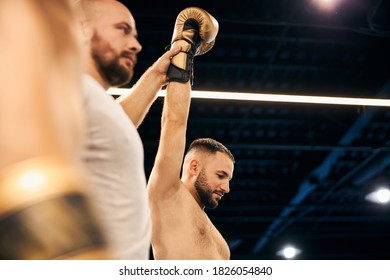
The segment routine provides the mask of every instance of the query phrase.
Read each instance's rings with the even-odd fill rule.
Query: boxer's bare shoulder
[[[153,245],[155,259],[230,259],[230,251],[228,245],[202,208],[200,207],[186,188],[183,185],[175,195],[162,199],[156,200],[150,204],[152,216],[153,234],[151,234],[156,237]]]

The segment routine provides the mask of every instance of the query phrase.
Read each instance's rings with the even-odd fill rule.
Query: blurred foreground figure
[[[88,191],[81,169],[76,159],[80,149],[82,124],[81,97],[81,55],[79,49],[79,35],[68,1],[60,0],[0,0],[0,7],[0,151],[0,259],[104,259],[108,257],[101,232],[88,206],[87,197]]]

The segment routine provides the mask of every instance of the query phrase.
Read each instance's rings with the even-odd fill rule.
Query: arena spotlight
[[[365,199],[371,202],[377,203],[380,204],[386,204],[390,202],[390,190],[387,188],[382,187],[377,190],[366,195]]]
[[[276,253],[277,255],[287,259],[292,259],[301,253],[301,250],[289,245],[289,246],[284,247],[284,248]]]
[[[311,4],[315,6],[318,9],[324,11],[333,11],[336,7],[340,0],[311,0]]]

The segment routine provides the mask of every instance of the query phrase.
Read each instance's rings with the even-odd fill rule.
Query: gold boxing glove
[[[204,54],[212,48],[215,42],[219,27],[218,23],[214,17],[204,10],[196,7],[189,7],[180,12],[176,20],[173,35],[171,42],[171,48],[178,45],[181,46],[181,52],[176,55],[172,58],[170,66],[167,73],[169,81],[175,81],[185,83],[191,79],[191,85],[193,81],[193,62],[194,56]]]

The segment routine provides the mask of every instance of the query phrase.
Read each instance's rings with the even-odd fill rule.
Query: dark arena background
[[[381,106],[308,104],[304,103],[217,100],[193,98],[191,107],[187,133],[187,144],[199,137],[211,137],[224,143],[234,154],[236,161],[231,190],[214,210],[206,210],[210,218],[228,242],[232,259],[284,259],[281,250],[287,246],[294,246],[298,253],[294,259],[318,260],[323,259],[390,259],[390,204],[376,203],[373,192],[382,188],[382,202],[386,202],[390,185],[390,109],[384,101]],[[163,52],[170,41],[176,16],[183,9],[190,6],[202,7],[217,19],[220,27],[214,48],[206,54],[195,58],[193,90],[272,94],[359,98],[390,99],[390,2],[385,0],[335,0],[335,7],[321,5],[321,0],[277,0],[195,1],[124,1],[136,19],[140,42],[143,46],[135,72],[134,82]],[[146,172],[148,177],[153,164],[159,140],[160,122],[163,99],[158,98],[139,130],[144,143]]]

